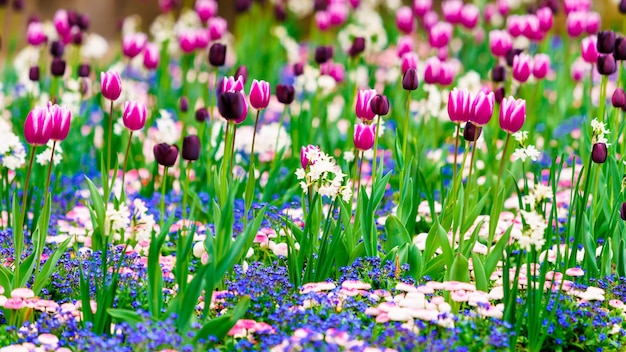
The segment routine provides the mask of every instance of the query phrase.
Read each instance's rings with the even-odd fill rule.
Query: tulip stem
[[[164,218],[165,214],[165,195],[167,176],[168,168],[169,167],[165,166],[164,169],[161,187],[160,211],[160,226],[159,231],[163,231]]]
[[[288,104],[285,104],[282,112],[280,117],[277,134],[275,142],[274,153],[273,157],[272,166],[270,170],[270,174],[273,171],[276,166],[276,165],[278,158],[278,152],[279,152],[278,148],[280,137],[280,132],[284,122],[284,118],[286,114],[288,108]]]
[[[107,141],[107,160],[105,174],[107,179],[103,180],[103,184],[105,192],[104,197],[105,195],[105,202],[108,202],[110,194],[109,192],[108,175],[111,168],[111,146],[112,134],[113,106],[114,102],[115,101],[111,100],[110,107],[110,114],[108,122]]]
[[[507,133],[501,159],[496,186],[494,190],[494,192],[497,197],[497,191],[499,187],[502,175],[504,165],[506,157],[507,148],[509,143],[511,134]],[[495,202],[495,198],[494,196],[494,200]]]
[[[256,135],[258,124],[258,122],[261,110],[257,110],[254,127],[252,142],[250,156],[250,163],[249,172],[253,172],[254,157],[255,145]]]
[[[474,137],[472,143],[472,148],[470,160],[470,164],[468,178],[468,190],[471,185],[473,168],[474,164],[475,154],[477,141],[479,132],[480,132],[481,127],[479,126],[475,126],[476,130],[475,129]],[[466,127],[467,129],[467,124]],[[466,195],[467,197],[467,192]]]
[[[130,132],[129,139],[125,153],[123,170],[121,183],[122,189],[122,195],[124,195],[125,183],[125,177],[127,169],[127,164],[130,152],[130,148],[133,135],[133,131],[131,130]]]
[[[606,75],[602,75],[602,78],[600,90],[599,111],[598,117],[600,121],[600,122],[604,122],[604,117],[606,101],[606,88],[608,80],[608,76]]]
[[[371,174],[371,182],[372,188],[374,187],[377,171],[377,162],[378,154],[377,156],[379,135],[380,125],[380,115],[377,115],[376,130],[374,146],[374,150],[373,163]],[[381,165],[383,161],[381,158]]]
[[[456,181],[457,175],[458,151],[460,135],[460,124],[458,121],[456,124],[456,133],[455,140],[454,153],[453,172],[453,176],[452,180],[453,182],[453,193],[456,193],[457,183],[457,179]]]
[[[407,94],[405,108],[406,106],[405,117],[405,121],[402,152],[402,156],[405,166],[405,170],[407,166],[406,164],[408,159],[407,154],[407,141],[409,136],[409,132],[410,104],[410,99],[411,91],[408,89]],[[401,181],[400,184],[400,190],[402,191],[404,188],[404,182],[405,182],[404,178],[405,172],[401,171],[400,176]]]
[[[27,199],[28,189],[31,173],[35,155],[36,153],[37,146],[35,145],[32,150],[31,153],[29,160],[29,164],[24,185],[24,188],[22,198],[22,212],[21,217],[22,221],[22,225],[24,224],[26,217],[26,212],[27,208],[26,203]],[[20,259],[18,258],[17,257],[16,261]]]
[[[188,161],[186,166],[185,175],[184,187],[183,191],[182,210],[182,219],[185,220],[186,218],[187,206],[187,202],[189,189],[189,185],[191,166],[192,162]]]
[[[44,202],[47,197],[49,190],[50,181],[51,177],[51,173],[53,166],[54,156],[56,145],[57,140],[54,140],[53,143],[49,166],[48,170],[47,177],[46,185],[44,190],[45,194],[44,199]]]
[[[234,157],[235,153],[235,142],[237,126],[235,123],[232,123],[232,133],[231,146],[230,165],[230,175],[232,178],[233,172],[233,170],[235,163]]]
[[[355,200],[359,201],[358,200],[358,195],[360,191],[360,185],[361,181],[362,169],[364,158],[364,153],[362,150],[357,156],[358,171],[357,180],[357,187]],[[359,160],[360,158],[360,162],[359,164]],[[358,204],[357,207],[358,209]]]

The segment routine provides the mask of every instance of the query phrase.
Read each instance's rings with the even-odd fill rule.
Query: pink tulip
[[[447,0],[442,2],[441,6],[444,19],[448,22],[452,24],[457,24],[461,23],[463,7],[463,0]]]
[[[47,108],[49,113],[51,125],[51,130],[50,139],[57,141],[63,141],[67,136],[69,132],[71,119],[71,112],[68,108],[64,106],[60,106],[49,102]]]
[[[145,125],[147,117],[147,107],[145,103],[138,101],[128,101],[124,103],[123,111],[123,115],[122,117],[125,127],[132,131],[136,131],[142,129]]]
[[[414,0],[413,3],[413,10],[416,16],[423,17],[426,13],[432,9],[432,4],[433,6],[432,0]]]
[[[466,89],[460,89],[454,88],[449,94],[447,108],[448,114],[451,121],[457,123],[466,122],[470,119],[471,99],[470,92]]]
[[[546,77],[549,71],[550,65],[550,57],[546,54],[536,54],[533,59],[533,76],[538,79],[542,79]]]
[[[32,22],[28,25],[27,34],[27,40],[30,45],[35,46],[39,46],[47,41],[47,37],[44,32],[44,28],[42,23],[38,22]]]
[[[121,94],[122,85],[121,81],[121,77],[117,71],[109,71],[105,72],[101,72],[101,90],[102,94],[105,98],[113,101],[118,99]]]
[[[398,57],[401,57],[405,54],[414,50],[413,43],[413,38],[410,36],[401,36],[398,40],[397,49],[397,53]]]
[[[531,72],[531,63],[532,59],[528,54],[524,53],[519,53],[521,54],[515,56],[513,60],[513,64],[512,69],[513,78],[522,83],[526,82],[530,76]]]
[[[597,36],[590,36],[582,39],[581,44],[581,52],[583,60],[588,63],[595,64],[597,60],[598,55],[597,46]]]
[[[600,29],[601,21],[601,16],[596,12],[589,12],[587,15],[585,23],[585,29],[586,33],[590,35],[597,34]]]
[[[258,110],[266,108],[269,104],[270,99],[271,95],[270,84],[267,82],[262,80],[260,81],[254,79],[251,86],[250,95],[249,100],[252,107]]]
[[[516,99],[513,97],[509,97],[502,100],[500,109],[499,120],[501,129],[511,134],[519,131],[525,122],[526,114],[526,101],[522,99]]]
[[[472,4],[464,4],[461,14],[461,23],[465,28],[470,29],[475,28],[478,22],[480,11],[476,5]]]
[[[429,84],[435,84],[439,82],[439,77],[441,69],[441,62],[437,57],[432,57],[427,59],[425,63],[424,81]]]
[[[507,18],[506,27],[508,32],[514,37],[518,37],[522,35],[523,33],[523,29],[524,25],[522,16],[516,15],[512,15]]]
[[[431,27],[429,33],[429,41],[431,46],[436,48],[440,48],[446,46],[449,42],[452,36],[453,28],[451,24],[446,22],[440,22]]]
[[[227,22],[224,18],[218,17],[212,17],[207,21],[209,36],[210,40],[213,41],[221,39],[224,34],[226,33],[227,29]]]
[[[366,124],[360,123],[355,125],[354,138],[354,144],[357,149],[362,151],[366,151],[372,148],[374,144],[375,138],[376,124]]]
[[[189,54],[193,52],[196,48],[196,36],[193,30],[188,29],[181,32],[178,36],[178,41],[181,49],[184,53]]]
[[[53,23],[56,30],[60,37],[66,37],[70,32],[71,27],[69,22],[68,11],[61,9],[56,11],[53,19]]]
[[[360,90],[357,94],[357,98],[356,102],[355,111],[357,117],[363,120],[370,121],[375,117],[375,115],[371,108],[370,103],[373,98],[377,95],[376,91],[372,89],[367,90]]]
[[[415,24],[412,11],[408,6],[401,6],[396,12],[396,25],[400,31],[406,34],[411,34],[415,29]]]
[[[417,69],[417,64],[418,66],[419,59],[418,55],[414,52],[408,52],[403,55],[401,61],[401,68],[403,75],[409,68],[413,68]]]
[[[587,13],[581,12],[572,12],[568,14],[566,21],[566,29],[569,36],[575,38],[581,35],[585,29],[586,19]]]
[[[195,6],[194,8],[202,22],[206,22],[209,19],[217,14],[218,10],[218,5],[216,1],[212,0],[196,0]]]
[[[453,83],[455,72],[454,65],[450,62],[441,62],[440,69],[439,77],[439,81],[438,83],[443,86],[447,86]]]
[[[35,146],[44,145],[50,140],[52,129],[52,123],[49,110],[41,107],[34,107],[29,113],[25,121],[24,128],[24,136],[28,144]]]
[[[423,17],[422,22],[423,20],[423,27],[428,31],[435,25],[439,22],[439,17],[436,11],[428,11]]]
[[[552,10],[548,7],[543,7],[539,9],[538,9],[536,13],[537,18],[539,19],[540,29],[545,32],[547,32],[552,28],[553,24],[553,15]]]
[[[346,22],[349,13],[347,5],[345,3],[341,3],[335,2],[337,3],[332,3],[328,6],[327,11],[330,16],[330,24],[333,26],[338,26]]]
[[[535,15],[527,15],[522,17],[522,34],[527,38],[534,41],[540,41],[544,35],[541,29],[539,18]]]
[[[143,33],[132,33],[125,36],[122,41],[122,51],[125,56],[132,59],[142,52],[147,43],[147,36]]]
[[[473,122],[476,126],[483,126],[488,124],[493,114],[494,107],[495,103],[495,98],[494,93],[491,92],[487,93],[481,89],[473,99],[471,109],[470,108],[469,120]]]
[[[160,56],[159,54],[159,50],[156,44],[148,43],[145,48],[143,54],[143,63],[145,68],[149,70],[153,70],[157,68],[159,64],[159,60]]]
[[[489,41],[492,54],[497,57],[504,57],[509,50],[513,48],[513,39],[510,34],[505,31],[501,30],[492,30],[489,34]]]
[[[321,31],[325,31],[329,29],[331,25],[330,20],[330,14],[326,11],[319,11],[315,13],[315,22],[317,26],[317,28]]]
[[[309,160],[310,153],[311,154],[319,154],[321,149],[317,146],[313,145],[309,145],[305,147],[303,146],[301,149],[300,155],[301,163],[302,168],[306,170],[309,166],[315,163],[315,161],[313,161]]]

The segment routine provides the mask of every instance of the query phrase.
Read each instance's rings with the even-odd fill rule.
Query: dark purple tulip
[[[626,0],[621,0],[618,6],[618,9],[621,14],[626,14]]]
[[[616,39],[615,31],[600,31],[597,35],[597,49],[599,53],[608,54],[613,52],[614,47]]]
[[[390,105],[389,107],[389,102],[387,97],[383,95],[379,94],[378,94],[372,98],[370,102],[370,106],[374,114],[382,116],[386,115],[389,111]]]
[[[604,143],[596,143],[593,145],[592,152],[592,160],[594,163],[601,164],[605,162],[607,158],[607,145]]]
[[[206,108],[202,107],[198,109],[197,109],[195,113],[195,117],[196,121],[201,122],[202,122],[206,121],[209,116],[208,110]]]
[[[236,0],[235,3],[235,11],[238,13],[243,13],[248,11],[252,4],[252,0]]]
[[[416,69],[410,66],[404,74],[402,81],[402,85],[404,90],[412,91],[417,89],[419,85],[419,82]]]
[[[353,41],[352,45],[349,50],[348,53],[351,57],[354,57],[362,53],[365,49],[365,38],[363,37],[355,37]]]
[[[626,39],[622,36],[618,36],[616,40],[614,48],[613,55],[616,60],[626,60]]]
[[[622,108],[626,106],[626,94],[623,88],[619,87],[614,91],[614,92],[612,96],[612,105],[616,108]]]
[[[83,36],[82,32],[78,31],[74,33],[73,32],[71,40],[72,44],[77,45],[82,45],[83,41]]]
[[[283,4],[282,4],[279,3],[274,6],[274,13],[275,19],[279,22],[283,22],[285,21],[287,17],[287,13]]]
[[[293,86],[289,85],[282,84],[278,84],[276,87],[276,94],[278,101],[286,105],[290,104],[294,101],[295,97],[295,89]]]
[[[504,87],[500,87],[494,91],[494,94],[495,100],[497,103],[501,103],[505,96],[505,89]]]
[[[186,96],[182,96],[179,101],[179,108],[181,112],[187,112],[189,107],[189,102],[187,97]]]
[[[315,61],[319,64],[326,62],[332,58],[333,56],[333,47],[331,46],[318,46],[315,50]]]
[[[493,68],[492,73],[492,80],[495,82],[504,82],[506,79],[506,69],[503,65],[498,65]]]
[[[242,76],[243,82],[245,84],[247,80],[248,76],[248,70],[246,66],[247,65],[240,65],[237,69],[234,75],[235,80],[240,76]]]
[[[622,220],[626,221],[626,202],[623,202],[620,207],[620,216]]]
[[[513,48],[513,49],[508,50],[505,56],[506,60],[507,66],[512,67],[514,58],[516,56],[523,52],[523,50],[521,49],[517,49]]]
[[[189,161],[193,161],[198,160],[201,146],[200,141],[197,135],[190,135],[185,137],[183,141],[182,152],[182,159]]]
[[[13,9],[18,12],[22,11],[24,7],[24,1],[22,0],[14,0],[13,3]]]
[[[84,63],[80,65],[78,69],[78,76],[81,77],[87,77],[90,75],[91,71],[89,64]]]
[[[612,55],[604,54],[600,54],[597,59],[597,68],[598,72],[602,75],[608,75],[606,76],[613,74],[616,70],[617,68],[615,59]]]
[[[51,74],[56,77],[63,76],[65,72],[66,66],[66,61],[59,58],[54,58],[52,62],[51,63]]]
[[[226,46],[220,43],[215,43],[213,44],[212,44],[209,50],[209,61],[212,66],[217,67],[223,66],[225,62],[226,54]]]
[[[34,82],[39,81],[40,77],[40,70],[38,66],[32,66],[29,70],[29,79]]]
[[[86,14],[82,14],[78,16],[77,21],[77,25],[82,31],[86,31],[89,27],[90,23],[90,19],[88,15]]]
[[[218,109],[220,113],[226,120],[233,121],[239,119],[244,112],[244,108],[245,100],[243,96],[240,92],[223,92],[218,97]]]
[[[58,58],[62,57],[64,53],[64,49],[65,49],[64,45],[61,41],[57,40],[56,40],[51,43],[50,49],[50,53],[53,57]]]
[[[479,138],[482,130],[482,128],[477,126],[471,122],[467,122],[464,129],[463,133],[463,137],[466,141],[473,142]]]
[[[304,69],[304,65],[301,63],[297,63],[293,65],[293,71],[295,76],[299,76],[303,74]]]
[[[155,159],[157,162],[159,164],[166,167],[170,167],[175,164],[178,156],[178,147],[175,145],[170,145],[167,143],[161,143],[154,146],[153,150]]]

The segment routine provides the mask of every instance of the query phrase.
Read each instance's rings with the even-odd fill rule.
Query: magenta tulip
[[[519,131],[525,122],[526,114],[526,101],[521,99],[516,99],[513,97],[509,97],[502,100],[501,105],[499,119],[501,129],[511,134]]]

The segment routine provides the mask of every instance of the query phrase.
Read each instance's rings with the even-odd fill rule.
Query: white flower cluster
[[[36,161],[39,165],[46,166],[50,163],[50,161],[52,154],[52,147],[54,142],[51,139],[47,144],[45,150],[40,153],[36,156]],[[53,158],[54,165],[58,165],[62,160],[63,150],[58,142],[54,150],[54,160]]]
[[[128,207],[124,204],[120,204],[117,210],[115,205],[109,202],[105,215],[105,233],[109,234],[114,231],[113,238],[115,240],[120,240],[121,238],[120,232],[125,230],[129,227],[130,223],[130,212]]]
[[[606,127],[605,123],[598,121],[597,118],[596,118],[591,121],[591,125],[593,133],[593,142],[596,143],[603,143],[607,145],[607,147],[611,145],[610,144],[607,139],[605,135],[610,133],[610,132]]]
[[[26,150],[19,137],[12,132],[11,127],[8,123],[0,119],[0,161],[2,166],[7,168],[10,170],[15,170],[25,165]]]
[[[349,202],[352,196],[352,188],[349,182],[345,187],[343,184],[346,176],[335,162],[334,158],[328,155],[316,148],[309,148],[306,154],[306,158],[310,161],[306,170],[302,168],[298,168],[295,173],[297,177],[300,181],[300,185],[306,194],[311,186],[323,197],[328,197],[334,200],[337,195],[340,195],[344,201]]]
[[[147,241],[151,240],[152,233],[155,223],[154,216],[148,213],[148,209],[143,201],[139,199],[135,199],[133,202],[134,208],[130,225],[130,239],[138,242],[143,241]]]
[[[545,231],[547,227],[547,222],[543,217],[534,210],[530,211],[521,210],[521,214],[525,221],[528,228],[524,231],[518,241],[521,248],[528,251],[533,247],[538,251],[540,251],[545,243]]]
[[[530,193],[522,198],[523,204],[529,206],[531,210],[540,207],[543,202],[552,200],[553,196],[552,188],[541,183],[537,183]]]
[[[525,145],[528,138],[528,131],[519,131],[512,135],[518,143],[518,149],[517,147],[512,155],[513,161],[520,160],[523,162],[529,157],[532,161],[537,161],[541,154],[533,145]]]

